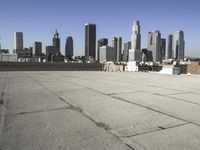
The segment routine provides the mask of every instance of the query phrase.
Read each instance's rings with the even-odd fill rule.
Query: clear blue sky
[[[123,42],[131,41],[131,27],[134,20],[139,20],[141,25],[142,43],[142,47],[145,48],[146,46],[147,31],[160,30],[163,38],[167,38],[168,35],[174,31],[179,30],[183,30],[185,34],[186,50],[186,56],[196,56],[200,57],[200,0],[0,0],[0,33],[2,48],[13,49],[13,32],[20,31],[24,33],[24,46],[28,47],[32,46],[33,41],[41,41],[43,44],[43,52],[45,52],[44,46],[51,45],[53,35],[50,31],[61,26],[58,31],[60,32],[62,53],[64,54],[64,46],[66,37],[70,35],[74,40],[75,55],[84,55],[84,24],[89,22],[97,24],[97,39],[104,37],[109,38],[109,44],[111,45],[112,36],[120,36],[123,38]]]

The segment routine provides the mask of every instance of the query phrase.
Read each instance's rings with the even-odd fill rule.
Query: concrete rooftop
[[[125,72],[119,73],[95,72],[0,72],[0,126],[1,124],[0,133],[0,149],[3,150],[134,150],[200,150],[200,76],[183,76],[163,75],[147,73],[129,73]]]

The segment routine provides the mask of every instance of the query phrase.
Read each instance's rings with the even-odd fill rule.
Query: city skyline
[[[122,2],[110,1],[105,1],[105,5],[102,7],[90,0],[87,0],[83,2],[73,1],[40,1],[37,0],[33,1],[25,1],[3,0],[1,3],[3,7],[0,11],[1,24],[0,29],[0,33],[2,48],[6,48],[12,50],[13,48],[13,32],[23,32],[24,40],[24,47],[30,47],[34,41],[38,41],[42,42],[43,48],[43,52],[45,52],[45,46],[51,45],[51,41],[52,35],[51,31],[57,29],[60,34],[61,42],[61,51],[63,55],[64,53],[65,40],[67,36],[72,36],[74,40],[74,51],[75,55],[84,55],[84,24],[92,22],[96,24],[97,28],[97,40],[101,38],[107,38],[109,42],[108,46],[111,45],[112,37],[116,36],[118,37],[122,37],[124,43],[131,40],[131,27],[134,20],[139,20],[141,27],[141,48],[146,48],[147,40],[147,33],[150,31],[159,30],[161,33],[163,38],[167,39],[168,35],[174,32],[174,31],[183,30],[185,35],[185,46],[186,56],[193,56],[200,57],[200,44],[198,41],[200,38],[200,31],[199,29],[200,23],[198,15],[200,11],[200,4],[197,0],[187,1],[177,1],[175,2],[171,0],[163,2],[157,0],[149,1],[145,0],[139,1],[133,1],[127,0]],[[30,7],[31,5],[36,6],[37,3],[37,9]]]

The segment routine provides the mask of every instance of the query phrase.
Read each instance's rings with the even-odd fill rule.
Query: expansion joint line
[[[150,107],[140,104],[126,100],[115,96],[110,96],[116,99],[117,100],[123,101],[128,103],[132,104],[145,108],[156,112],[162,114],[176,119],[181,120],[185,122],[190,123],[195,125],[200,126],[200,124],[192,122],[186,119],[180,118],[182,117],[175,116],[165,112],[160,111]]]
[[[192,123],[187,122],[185,123],[173,126],[167,127],[168,128],[161,127],[157,127],[160,129],[157,129],[145,132],[131,135],[125,136],[119,136],[123,138],[128,138],[137,136],[146,134],[155,132],[160,131],[171,129],[183,126],[190,124]]]

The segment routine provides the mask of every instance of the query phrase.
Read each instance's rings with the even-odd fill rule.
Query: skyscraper
[[[98,40],[98,45],[97,49],[98,53],[96,54],[98,54],[97,59],[99,63],[100,51],[100,47],[105,46],[109,45],[108,44],[108,39],[106,38],[102,38]]]
[[[132,42],[131,49],[137,50],[140,50],[141,48],[141,41],[140,26],[139,21],[134,21],[132,28],[132,37],[131,44]]]
[[[117,62],[121,62],[122,56],[122,38],[120,37],[118,37],[117,50]]]
[[[129,51],[129,61],[135,61],[140,62],[141,60],[141,41],[140,26],[139,21],[134,21],[132,28],[132,32],[131,43],[131,49]]]
[[[131,49],[131,42],[129,41],[130,42],[124,43],[123,57],[123,61],[125,62],[128,62],[129,54],[129,49]]]
[[[60,42],[59,33],[56,31],[58,30],[56,30],[54,35],[52,43],[53,43],[53,46],[55,46],[58,54],[60,51]]]
[[[184,33],[183,31],[178,31],[174,32],[175,33],[169,35],[168,38],[168,54],[167,58],[170,59],[178,60],[179,62],[179,60],[184,58],[185,52],[185,48]]]
[[[184,35],[183,31],[177,31],[173,33],[173,37],[172,48],[172,57],[177,60],[184,59],[185,51],[185,46]]]
[[[115,49],[116,52],[117,50],[117,46],[118,38],[117,37],[113,37],[112,42],[112,47],[116,48]]]
[[[73,55],[73,38],[70,36],[68,36],[66,40],[65,47],[65,57],[71,60]]]
[[[85,24],[85,56],[86,60],[90,60],[91,57],[94,61],[96,57],[96,25],[94,24]]]
[[[164,39],[162,38],[160,42],[160,62],[162,62],[162,60],[166,59],[166,39]]]
[[[32,51],[33,50],[32,52],[34,56],[41,56],[42,52],[42,43],[40,42],[34,42],[33,45]]]
[[[170,34],[168,37],[168,46],[167,59],[172,59],[172,47],[173,35]]]
[[[121,61],[121,57],[122,53],[121,55],[122,51],[122,38],[120,37],[113,37],[112,42],[112,47],[114,47],[115,51],[115,56],[116,54],[115,58],[116,56],[116,61],[119,62]]]
[[[16,53],[19,49],[20,51],[23,50],[23,33],[21,32],[14,32],[14,49],[13,53]]]
[[[161,35],[159,31],[154,31],[152,32],[148,32],[147,41],[147,49],[150,51],[152,51],[153,57],[153,61],[156,62],[160,62],[160,49]]]

